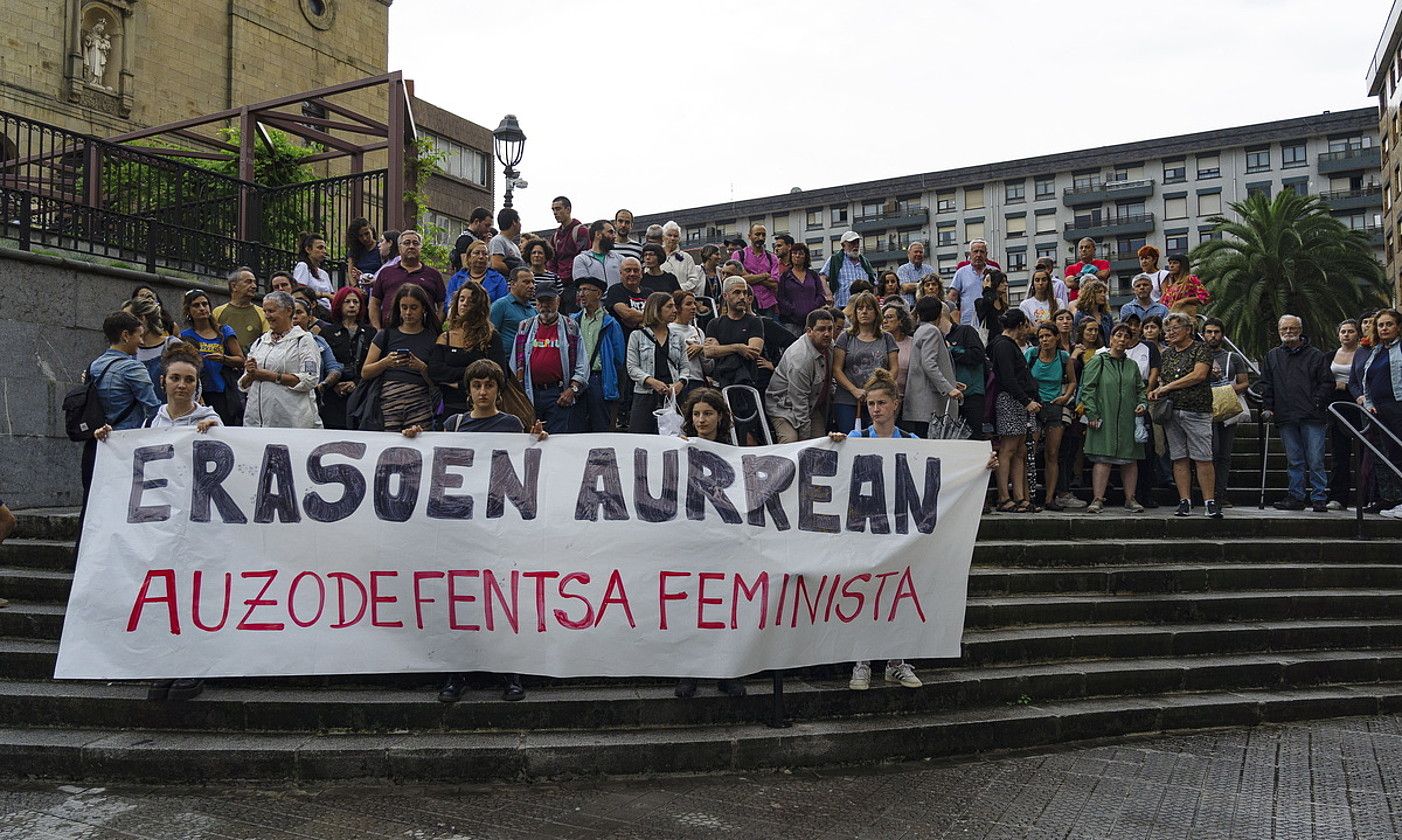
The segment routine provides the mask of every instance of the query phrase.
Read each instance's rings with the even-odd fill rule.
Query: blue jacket
[[[603,315],[603,322],[599,337],[598,358],[601,368],[600,372],[603,389],[603,400],[616,400],[620,398],[618,373],[625,356],[625,344],[622,328],[616,319],[605,311]],[[577,324],[581,324],[584,312],[582,308],[571,317]],[[592,373],[592,366],[586,358],[586,375]]]
[[[96,388],[106,419],[116,430],[141,428],[147,419],[155,416],[161,404],[145,365],[129,355],[110,348],[89,365],[88,372],[89,377],[102,376]],[[131,406],[140,403],[130,410],[120,423],[111,423]]]
[[[1368,385],[1368,375],[1374,367],[1386,364],[1395,402],[1402,402],[1402,340],[1395,340],[1391,344],[1375,347],[1365,366],[1363,381],[1363,394],[1365,401],[1365,407],[1371,410],[1376,407],[1375,397]]]
[[[489,302],[494,302],[508,294],[508,284],[505,278],[497,271],[489,268],[481,283],[489,298]],[[469,279],[468,269],[459,269],[449,280],[446,287],[446,308],[450,308],[455,294]]]

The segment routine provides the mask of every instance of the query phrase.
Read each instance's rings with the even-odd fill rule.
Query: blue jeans
[[[563,391],[563,385],[555,385],[534,389],[533,403],[538,420],[542,422],[546,432],[550,434],[567,433],[571,431],[571,423],[577,403],[569,406],[559,406],[557,402]]]
[[[1328,482],[1325,467],[1325,451],[1326,423],[1317,423],[1296,422],[1278,425],[1287,459],[1289,497],[1299,500],[1322,504],[1326,502],[1328,493]],[[1306,470],[1308,470],[1309,496],[1305,496]]]
[[[583,432],[612,432],[615,414],[617,409],[617,400],[605,400],[604,395],[603,382],[601,373],[595,372],[590,375],[588,387],[579,398],[574,409],[574,431]],[[619,387],[631,387],[631,382],[625,379]]]

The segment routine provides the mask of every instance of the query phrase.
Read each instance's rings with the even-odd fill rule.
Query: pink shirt
[[[732,253],[731,258],[744,264],[746,274],[767,274],[777,282],[782,271],[782,265],[776,255],[766,250],[756,254],[750,247]],[[751,288],[754,294],[756,309],[773,309],[778,302],[775,290],[759,284],[752,284]]]

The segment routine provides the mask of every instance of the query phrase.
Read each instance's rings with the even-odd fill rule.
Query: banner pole
[[[772,680],[772,688],[770,717],[767,723],[768,728],[782,729],[792,727],[792,722],[787,719],[783,691],[783,671],[776,670],[771,672]]]

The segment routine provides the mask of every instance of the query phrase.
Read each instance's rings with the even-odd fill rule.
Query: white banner
[[[634,435],[558,435],[540,443],[524,435],[431,433],[412,440],[389,434],[275,429],[215,429],[202,436],[188,429],[115,432],[100,451],[55,676],[86,679],[464,671],[517,672],[555,676],[684,676],[722,678],[829,661],[959,656],[970,562],[988,477],[986,443],[851,439],[748,448]]]

